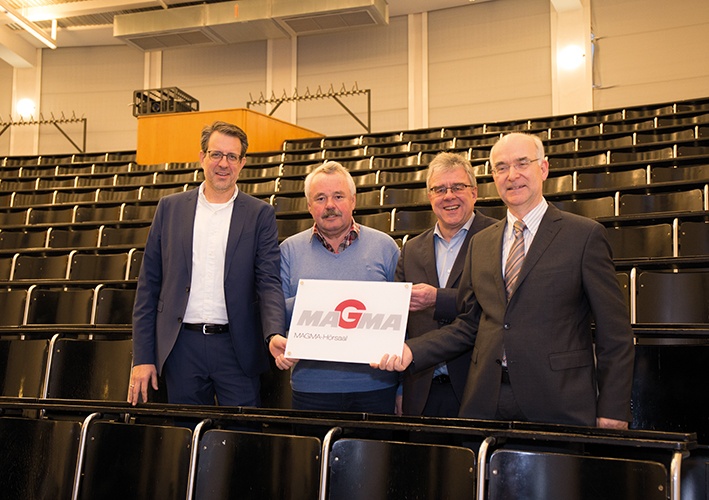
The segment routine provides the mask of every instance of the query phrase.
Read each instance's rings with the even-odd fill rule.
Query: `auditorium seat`
[[[41,397],[47,358],[49,341],[45,339],[0,339],[0,396],[4,397],[37,398]]]
[[[412,184],[425,185],[427,174],[427,169],[421,168],[417,170],[403,171],[380,171],[378,183],[383,185],[390,186],[397,184]]]
[[[195,474],[195,499],[239,499],[243,498],[293,500],[317,499],[320,479],[321,445],[318,438],[304,436],[241,432],[217,429],[206,431],[199,441],[199,451]]]
[[[477,183],[477,195],[479,199],[499,199],[499,193],[496,186],[494,182],[491,181],[487,182],[483,182],[479,180]]]
[[[293,219],[288,219],[278,218],[276,221],[278,229],[278,235],[281,240],[305,230],[311,228],[313,225],[313,219],[308,216],[308,217]]]
[[[187,494],[191,441],[191,431],[185,427],[131,424],[99,420],[89,424],[81,455],[82,466],[77,498],[81,500],[126,500],[183,500]]]
[[[92,313],[94,294],[94,288],[36,286],[30,289],[28,310],[26,324],[31,325],[89,325]]]
[[[72,253],[68,278],[71,281],[111,281],[124,280],[128,279],[127,275],[129,260],[129,255],[126,251],[121,253],[107,253],[103,254],[87,253]]]
[[[308,210],[307,203],[307,199],[304,197],[297,197],[275,196],[272,201],[272,204],[276,213],[279,214],[286,212],[305,212]]]
[[[608,164],[608,155],[605,153],[599,153],[597,154],[592,154],[554,155],[550,154],[548,158],[549,166],[550,169],[567,169],[574,168],[593,167]]]
[[[408,166],[415,166],[420,164],[420,154],[401,154],[399,155],[391,156],[387,157],[383,156],[376,156],[371,159],[371,169],[376,170],[384,170],[392,168],[398,168]]]
[[[48,191],[42,192],[37,191],[33,192],[15,192],[12,201],[12,207],[35,207],[39,205],[49,205],[54,203],[55,191]]]
[[[13,255],[6,255],[4,256],[0,256],[0,281],[7,281],[11,279],[14,266],[14,261],[15,259]]]
[[[679,230],[679,255],[684,257],[689,256],[709,256],[709,221],[685,221],[680,223]]]
[[[356,160],[338,160],[339,163],[345,168],[351,172],[366,170],[370,170],[372,161],[370,157]]]
[[[279,193],[304,193],[304,179],[289,179],[279,178],[278,181],[278,189],[277,187]]]
[[[120,220],[125,221],[152,221],[157,207],[157,202],[145,202],[147,203],[134,204],[136,203],[125,204],[122,209],[120,217]]]
[[[3,416],[0,419],[0,446],[3,450],[0,454],[0,490],[4,499],[11,500],[40,499],[72,499],[72,493],[81,427],[79,421],[20,418]]]
[[[357,192],[356,197],[357,208],[376,207],[381,205],[382,199],[382,193],[385,188],[384,187],[374,190]],[[0,233],[0,238],[2,237],[2,233]]]
[[[274,180],[265,181],[261,182],[239,182],[238,185],[239,189],[244,192],[251,195],[255,195],[272,194],[276,192],[276,186],[277,182],[274,178]]]
[[[681,324],[709,324],[709,270],[703,270],[657,271],[641,271],[637,277],[637,323],[662,324],[676,325]]]
[[[647,170],[642,168],[637,169],[617,171],[613,170],[601,172],[587,173],[589,172],[579,172],[577,176],[577,185],[576,189],[579,191],[593,189],[619,189],[647,184]]]
[[[129,252],[129,267],[127,279],[130,280],[134,280],[138,279],[144,255],[144,250],[132,249]]]
[[[694,189],[687,191],[650,193],[644,194],[621,194],[619,210],[620,215],[628,215],[654,213],[703,211],[704,207],[703,195],[701,189]]]
[[[241,171],[239,175],[239,180],[254,179],[275,179],[280,176],[281,166],[260,167],[251,167],[250,169],[248,164]]]
[[[90,202],[96,201],[97,194],[97,190],[85,188],[75,188],[75,189],[60,191],[56,191],[53,203],[60,205],[65,205]]]
[[[343,499],[354,500],[375,500],[411,498],[470,499],[475,497],[475,454],[468,448],[428,444],[414,444],[381,440],[351,439],[338,439],[331,447],[327,476],[328,498],[335,500]]]
[[[673,257],[673,233],[671,224],[659,224],[635,226],[636,225],[607,227],[607,236],[612,249],[614,259],[633,259],[667,257]]]
[[[21,209],[17,210],[6,210],[0,211],[0,227],[12,226],[19,225],[23,225],[27,224],[27,219],[28,209]]]
[[[115,186],[115,179],[117,174],[104,174],[102,175],[81,175],[76,178],[76,187],[93,187],[95,188],[107,186]]]
[[[73,249],[98,247],[99,229],[95,227],[83,228],[85,227],[76,227],[74,228],[50,228],[48,231],[48,248],[75,248]]]
[[[671,147],[658,148],[615,151],[610,151],[610,163],[612,164],[629,162],[636,163],[645,162],[655,160],[664,160],[673,158],[674,156],[673,148]]]
[[[50,255],[20,255],[16,258],[13,276],[13,280],[29,280],[33,281],[46,280],[64,280],[67,278],[69,266],[69,253],[64,254]]]
[[[396,232],[419,233],[433,227],[437,221],[435,214],[430,210],[409,211],[394,209],[394,231]]]
[[[106,226],[101,229],[99,240],[99,246],[104,247],[122,247],[126,246],[135,247],[144,247],[147,240],[150,225],[143,225],[139,226]]]
[[[155,175],[153,172],[127,172],[125,173],[115,174],[115,186],[142,186],[154,184]]]
[[[121,221],[121,204],[108,204],[106,205],[81,205],[76,207],[74,221],[78,223],[83,222],[95,222],[100,223]]]
[[[126,401],[132,361],[132,341],[128,338],[111,340],[99,339],[57,338],[50,347],[49,370],[45,398],[105,401]]]
[[[124,286],[116,285],[117,286],[99,285],[97,288],[95,314],[92,324],[99,325],[130,325],[132,322],[132,314],[136,291],[133,285]]]
[[[614,199],[608,196],[606,197],[582,199],[562,200],[550,200],[559,209],[591,218],[608,217],[615,216]]]
[[[0,326],[4,326],[15,327],[25,324],[25,315],[27,303],[28,291],[24,289],[12,287],[14,288],[0,288],[0,311],[3,311],[0,315]]]
[[[703,181],[709,181],[709,164],[705,165],[692,165],[665,167],[654,167],[651,171],[651,178],[653,183],[670,182]]]
[[[29,209],[28,224],[32,225],[41,224],[46,224],[69,223],[73,222],[75,208],[72,206],[67,207],[30,208]]]
[[[427,194],[427,190],[424,186],[423,188],[388,188],[384,190],[384,195],[382,201],[382,206],[392,206],[397,207],[421,205],[429,205],[429,202]]]
[[[391,212],[384,212],[380,213],[363,215],[356,215],[354,220],[363,225],[388,233],[392,231],[391,224]]]
[[[142,202],[142,200],[158,200],[163,197],[172,194],[182,192],[186,190],[186,185],[179,185],[181,186],[167,187],[150,187],[142,186],[141,189],[139,198]]]
[[[550,176],[543,182],[543,190],[544,194],[549,194],[569,192],[574,190],[573,176],[569,174],[570,175]]]
[[[96,197],[96,201],[111,201],[124,202],[128,200],[139,200],[141,186],[130,186],[128,187],[109,187],[99,188]]]
[[[521,498],[528,500],[546,500],[553,499],[576,500],[667,500],[668,474],[664,465],[658,462],[623,459],[605,458],[557,453],[507,449],[498,449],[491,455],[488,468],[488,500],[507,500]]]

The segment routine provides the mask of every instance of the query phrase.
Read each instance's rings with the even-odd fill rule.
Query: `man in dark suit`
[[[471,241],[459,290],[463,311],[451,325],[407,342],[401,356],[382,357],[379,368],[402,371],[412,363],[417,371],[458,355],[473,347],[470,370],[460,411],[460,417],[572,424],[622,429],[628,427],[634,355],[633,336],[626,307],[618,284],[604,227],[590,219],[563,212],[546,202],[541,191],[549,169],[541,141],[533,135],[514,133],[502,137],[491,150],[490,160],[497,189],[508,210],[507,218],[477,234]],[[596,328],[592,336],[592,320]]]
[[[452,322],[457,315],[456,297],[469,242],[473,234],[497,221],[474,210],[477,194],[477,184],[470,162],[461,155],[445,152],[437,155],[429,164],[427,176],[428,197],[437,220],[436,225],[406,243],[402,248],[396,271],[396,281],[413,283],[407,332],[407,338],[412,339]],[[407,415],[454,417],[458,415],[469,368],[471,354],[469,350],[446,362],[417,372],[407,371],[403,380],[403,413]]]
[[[158,390],[158,374],[164,374],[169,403],[210,405],[216,403],[233,406],[256,406],[260,405],[259,376],[270,367],[264,338],[285,331],[284,299],[280,279],[280,256],[275,213],[271,206],[238,190],[235,184],[244,165],[248,143],[246,135],[238,126],[216,121],[202,131],[200,160],[205,179],[199,188],[161,198],[147,240],[137,288],[133,317],[133,365],[128,400],[134,405],[147,399],[149,386]]]

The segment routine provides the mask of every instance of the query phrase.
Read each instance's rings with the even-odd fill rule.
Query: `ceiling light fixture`
[[[16,23],[44,44],[51,49],[56,49],[57,45],[53,42],[55,41],[49,37],[33,22],[24,17],[11,6],[7,4],[5,0],[0,0],[0,12],[4,12],[12,21]]]

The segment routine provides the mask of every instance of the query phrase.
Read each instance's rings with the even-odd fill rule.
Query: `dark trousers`
[[[217,404],[224,406],[260,406],[260,377],[250,377],[243,372],[237,360],[229,333],[205,335],[201,332],[188,330],[182,328],[175,344],[163,367],[163,372],[167,389],[168,402],[174,404],[212,405]]]
[[[374,391],[345,393],[317,393],[293,391],[292,396],[292,408],[298,410],[352,412],[357,412],[387,414],[393,414],[395,410],[395,401],[397,386]]]
[[[460,403],[454,391],[449,378],[444,379],[437,381],[441,378],[432,380],[432,382],[427,400],[421,416],[434,417],[454,418],[458,416],[460,407]]]

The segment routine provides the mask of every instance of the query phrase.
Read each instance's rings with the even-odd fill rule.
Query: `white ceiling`
[[[164,9],[187,3],[199,3],[194,0],[0,0],[0,57],[13,65],[22,66],[18,61],[32,59],[27,57],[34,49],[45,47],[42,43],[15,23],[3,12],[3,4],[10,7],[40,28],[45,34],[50,35],[52,19],[57,19],[56,44],[60,47],[91,46],[118,44],[125,43],[113,37],[113,15],[143,10]],[[443,9],[476,3],[486,2],[491,0],[388,0],[390,17]]]

